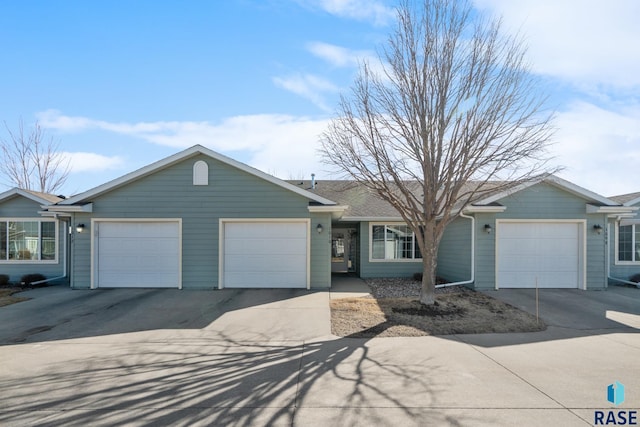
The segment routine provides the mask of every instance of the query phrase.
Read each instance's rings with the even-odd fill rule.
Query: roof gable
[[[154,173],[186,159],[201,154],[238,169],[254,176],[300,195],[312,201],[325,205],[335,205],[336,203],[311,192],[300,188],[238,161],[206,148],[200,145],[196,145],[187,149],[127,174],[121,177],[64,200],[58,203],[60,205],[69,205],[87,202],[92,198],[129,184],[143,177],[148,176]]]
[[[39,192],[17,188],[13,188],[3,193],[0,193],[0,203],[13,197],[20,196],[33,201],[41,205],[47,205],[53,203],[57,203],[65,199],[63,199],[51,194]]]
[[[625,206],[633,206],[640,203],[640,192],[634,192],[636,193],[632,193],[615,196],[610,197],[610,199],[622,204]]]
[[[589,203],[594,203],[606,206],[620,206],[620,204],[610,199],[565,180],[554,175],[548,175],[521,184],[474,202],[474,205],[489,205],[540,183],[546,183],[554,186],[583,199]]]

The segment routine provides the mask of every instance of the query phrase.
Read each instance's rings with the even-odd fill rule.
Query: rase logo
[[[594,425],[637,425],[637,411],[633,410],[632,411],[620,410],[610,410],[606,411],[594,411]],[[607,387],[607,401],[617,406],[623,403],[625,399],[625,388],[623,384],[618,381],[616,381]]]
[[[625,394],[625,389],[623,384],[615,380],[615,383],[608,386],[607,391],[607,400],[611,403],[617,406],[624,402]]]

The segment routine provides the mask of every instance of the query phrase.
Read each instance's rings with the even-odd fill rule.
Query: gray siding
[[[308,211],[308,199],[228,165],[203,155],[197,155],[97,197],[93,200],[94,206],[93,215],[75,214],[75,223],[90,224],[90,218],[182,218],[182,281],[184,289],[213,289],[218,287],[219,259],[219,218],[311,218],[311,283],[313,287],[329,287],[330,281],[328,244],[324,249],[327,231],[319,235],[314,228],[320,220],[331,235],[329,214],[311,215]],[[91,230],[75,236],[73,286],[79,288],[90,287],[90,242]],[[209,186],[193,186],[193,164],[200,159],[208,163],[209,169]]]
[[[476,278],[475,287],[481,289],[493,289],[495,285],[495,233],[487,234],[482,230],[485,224],[489,224],[496,230],[496,219],[529,219],[533,220],[548,219],[586,219],[586,283],[587,289],[603,289],[606,285],[605,246],[605,232],[599,235],[593,232],[593,225],[598,224],[602,225],[606,223],[604,214],[586,214],[586,200],[556,187],[545,183],[541,183],[498,201],[508,208],[505,212],[497,214],[476,214]]]
[[[471,220],[467,218],[461,218],[459,217],[447,226],[438,248],[438,260],[437,275],[451,282],[468,281],[471,277]]]
[[[35,273],[43,274],[46,278],[52,278],[62,276],[64,272],[64,264],[66,259],[66,255],[64,251],[64,239],[66,236],[66,223],[63,221],[58,221],[58,253],[57,262],[53,263],[44,263],[36,261],[7,261],[0,263],[0,274],[6,274],[10,276],[10,281],[14,282],[18,282],[23,275]],[[42,219],[38,213],[41,209],[40,204],[24,197],[17,195],[0,203],[0,222],[5,218],[9,218]],[[67,279],[60,279],[54,283],[67,281]]]
[[[359,241],[360,253],[360,268],[359,273],[361,278],[386,277],[409,277],[418,272],[422,272],[422,260],[412,261],[397,261],[393,262],[377,261],[370,261],[370,222],[362,222],[360,225],[359,235],[360,237]]]

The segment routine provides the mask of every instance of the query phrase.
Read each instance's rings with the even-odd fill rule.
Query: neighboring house
[[[421,255],[411,231],[392,207],[365,188],[348,181],[304,181],[286,182],[200,146],[195,146],[108,183],[64,200],[15,189],[0,196],[0,229],[4,222],[6,233],[19,222],[38,228],[37,244],[4,237],[4,247],[13,251],[1,262],[10,274],[43,273],[48,277],[67,276],[73,288],[148,287],[198,289],[278,287],[325,289],[331,287],[331,274],[349,272],[364,277],[410,276],[422,270]],[[635,249],[635,220],[640,198],[623,201],[605,198],[557,177],[551,176],[476,201],[448,226],[439,248],[438,275],[449,281],[465,283],[478,289],[552,287],[599,289],[607,287],[609,272],[627,276],[640,270],[640,254],[627,250],[627,240]],[[20,257],[18,246],[38,248],[38,258],[25,262]],[[616,231],[616,256],[607,259],[608,239]],[[50,241],[54,235],[57,251],[52,255]],[[618,254],[618,233],[622,243]]]
[[[63,220],[53,217],[43,217],[38,213],[42,210],[41,206],[59,202],[61,198],[48,194],[15,188],[0,194],[0,274],[9,275],[11,282],[19,282],[22,276],[26,274],[37,273],[44,274],[47,278],[66,280],[66,267],[68,259],[65,235],[67,228],[67,223]]]
[[[632,215],[625,215],[620,217],[612,216],[609,220],[607,226],[607,234],[612,237],[610,239],[609,257],[608,261],[609,269],[609,276],[619,282],[627,282],[634,276],[640,274],[640,210],[635,210]],[[640,192],[611,197],[609,198],[624,206],[636,209],[640,208]],[[637,282],[639,278],[635,278],[634,282]]]
[[[548,177],[521,185],[506,192],[499,192],[479,200],[464,209],[463,214],[448,226],[439,247],[437,275],[450,282],[459,282],[481,289],[518,288],[560,288],[601,289],[608,286],[607,235],[606,225],[634,215],[637,208],[606,198],[555,176]],[[340,219],[333,224],[332,235],[333,244],[332,271],[352,271],[362,277],[378,277],[407,276],[422,270],[420,254],[412,233],[393,208],[368,190],[349,182],[339,181],[320,181],[313,183],[299,182],[299,187],[308,189],[348,207]],[[640,273],[640,257],[636,266]],[[640,205],[640,198],[633,201]]]

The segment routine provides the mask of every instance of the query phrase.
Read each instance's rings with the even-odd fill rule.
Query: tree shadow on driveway
[[[237,342],[222,333],[216,341],[117,345],[109,344],[102,355],[98,345],[88,349],[80,344],[53,343],[22,346],[25,359],[48,355],[41,364],[28,363],[29,372],[7,372],[2,378],[0,423],[63,425],[246,425],[393,425],[398,416],[410,425],[421,425],[424,421],[424,408],[436,403],[439,385],[434,384],[425,369],[435,374],[440,368],[426,357],[416,359],[411,363],[390,363],[383,352],[376,352],[367,345],[367,340],[341,339],[307,343],[257,343]],[[430,420],[436,424],[456,425],[460,421],[432,408],[429,412]],[[394,409],[394,416],[389,417],[388,408]]]

